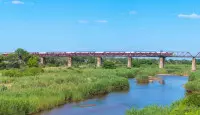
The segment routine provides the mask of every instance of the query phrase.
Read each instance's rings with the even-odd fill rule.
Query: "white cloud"
[[[109,21],[105,20],[97,20],[94,22],[101,23],[107,23]]]
[[[190,15],[184,14],[179,14],[178,17],[181,18],[196,19],[200,19],[200,15],[199,15],[195,13],[191,14],[188,14]]]
[[[78,22],[84,24],[89,23],[89,21],[87,20],[78,20]]]
[[[19,0],[14,0],[10,3],[18,5],[20,4],[24,4],[25,3]]]
[[[130,15],[134,15],[138,13],[135,11],[130,11],[129,13]]]

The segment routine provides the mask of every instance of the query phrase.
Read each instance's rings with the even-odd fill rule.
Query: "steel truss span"
[[[147,51],[143,51],[127,52],[120,52],[114,51],[98,52],[93,52],[89,51],[91,52],[30,52],[31,54],[40,56],[41,57],[48,57],[52,56],[57,57],[63,57],[80,56],[94,56],[98,57],[96,56],[107,57],[180,57],[187,58],[196,57],[200,57],[200,53],[199,52],[196,56],[192,56],[189,52],[161,52]]]

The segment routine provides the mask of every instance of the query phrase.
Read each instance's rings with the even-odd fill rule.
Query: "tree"
[[[20,65],[18,57],[16,54],[9,54],[9,55],[5,57],[6,68],[20,68]]]
[[[38,67],[39,65],[39,58],[36,56],[31,56],[31,59],[30,57],[27,63],[28,66],[31,67]]]
[[[21,48],[18,48],[15,52],[16,55],[18,56],[19,60],[20,61],[27,62],[30,57],[29,52],[28,52],[25,50]],[[21,63],[22,62],[20,62],[20,63]]]

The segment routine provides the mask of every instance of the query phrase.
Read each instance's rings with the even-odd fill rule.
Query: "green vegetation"
[[[114,62],[110,61],[105,61],[103,65],[103,68],[108,69],[116,69],[116,66]]]
[[[27,77],[28,76],[17,78],[19,77],[11,77],[1,76],[0,79],[1,83],[0,84],[0,115],[10,115],[17,114],[21,115],[22,112],[27,114],[32,113],[38,112],[47,109],[52,108],[61,104],[66,103],[72,101],[78,101],[86,99],[92,97],[96,95],[108,93],[112,91],[125,90],[129,89],[128,80],[122,76],[120,77],[117,75],[115,70],[90,69],[68,69],[64,68],[60,69],[52,68],[45,68],[45,72],[39,75],[35,76],[31,76]]]
[[[150,75],[155,75],[161,72],[166,72],[166,71],[151,67],[127,69],[128,68],[106,69],[87,69],[75,68],[55,67],[47,67],[43,69],[33,68],[24,69],[26,70],[20,72],[20,69],[2,70],[0,76],[0,114],[5,115],[10,115],[17,114],[21,115],[22,113],[26,114],[33,113],[52,108],[61,104],[67,103],[73,101],[78,101],[90,98],[96,95],[105,94],[113,91],[124,90],[128,90],[129,87],[127,78],[132,78],[137,77],[135,78],[142,79],[147,77]],[[34,73],[41,73],[35,75],[23,74],[23,77],[16,76],[10,75],[6,75],[6,72],[12,71],[19,71],[13,75],[17,75],[20,73],[29,73],[25,71],[38,71]],[[168,110],[163,110],[164,112]],[[41,71],[44,70],[44,72]]]
[[[43,72],[43,69],[41,68],[26,68],[24,69],[11,69],[2,71],[2,75],[5,76],[11,77],[15,77],[30,76],[34,76],[39,74]]]
[[[128,111],[127,111],[126,115],[170,115],[168,114],[170,110],[170,108],[166,107],[161,107],[153,105],[154,106],[145,107],[144,109],[140,110],[134,109],[134,108]]]
[[[200,95],[199,97],[200,88],[199,84],[200,80],[200,72],[190,73],[191,66],[191,62],[187,60],[179,61],[181,60],[167,60],[165,69],[158,69],[158,60],[154,59],[133,59],[133,68],[126,69],[127,58],[103,58],[104,61],[103,68],[96,69],[96,59],[93,57],[73,57],[73,63],[74,67],[72,68],[60,67],[65,65],[67,58],[48,57],[45,59],[46,67],[42,68],[39,64],[39,57],[31,55],[26,51],[20,48],[12,54],[5,56],[0,55],[0,115],[18,115],[29,114],[52,108],[59,105],[74,101],[79,101],[93,97],[96,95],[106,94],[113,91],[124,90],[128,90],[129,86],[127,78],[136,78],[139,83],[148,83],[148,76],[156,76],[156,74],[165,74],[190,75],[189,81],[184,87],[193,94],[187,94],[186,98],[173,104],[169,107],[150,106],[140,110],[132,109],[126,113],[129,115],[161,115],[159,114],[168,115],[185,115],[183,114],[191,115],[200,113],[199,109]]]
[[[39,67],[39,58],[36,56],[30,55],[26,50],[19,48],[13,53],[8,55],[9,56],[4,56],[0,55],[0,70],[7,69],[17,68],[20,69],[18,68],[31,67]]]

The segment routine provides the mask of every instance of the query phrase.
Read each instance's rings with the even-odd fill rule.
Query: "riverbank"
[[[1,84],[0,91],[1,95],[0,96],[0,114],[3,115],[13,115],[13,114],[17,115],[30,114],[35,113],[55,107],[66,103],[79,101],[93,97],[96,95],[105,94],[114,91],[127,90],[129,89],[128,78],[136,78],[134,77],[140,78],[142,74],[148,78],[148,75],[153,76],[160,73],[168,73],[167,70],[149,67],[144,68],[137,68],[129,69],[125,68],[111,69],[82,69],[68,68],[70,69],[62,68],[44,68],[44,73],[35,76],[13,77],[6,77],[1,75],[0,80]]]
[[[187,90],[185,98],[182,99],[176,102],[175,102],[169,106],[162,107],[160,106],[154,105],[146,107],[145,108],[140,110],[133,108],[127,111],[126,114],[127,115],[142,115],[146,114],[151,115],[199,115],[200,113],[200,103],[199,105],[200,99],[200,79],[200,71],[196,71],[198,72],[194,72],[189,75],[189,80],[184,86],[184,88]]]
[[[129,79],[129,83],[130,87],[128,91],[124,92],[110,92],[109,94],[105,95],[102,97],[93,97],[92,99],[88,99],[77,103],[70,103],[59,107],[55,107],[55,108],[50,110],[44,111],[34,115],[125,115],[127,109],[134,106],[134,107],[139,108],[143,108],[149,105],[149,104],[153,104],[157,103],[161,106],[165,106],[170,104],[174,101],[178,100],[180,97],[184,97],[184,92],[185,92],[184,88],[179,88],[182,84],[186,83],[188,78],[184,77],[174,76],[163,76],[163,78],[166,83],[165,85],[160,85],[156,82],[151,83],[146,85],[138,85],[135,79]],[[148,94],[148,99],[147,97]]]

